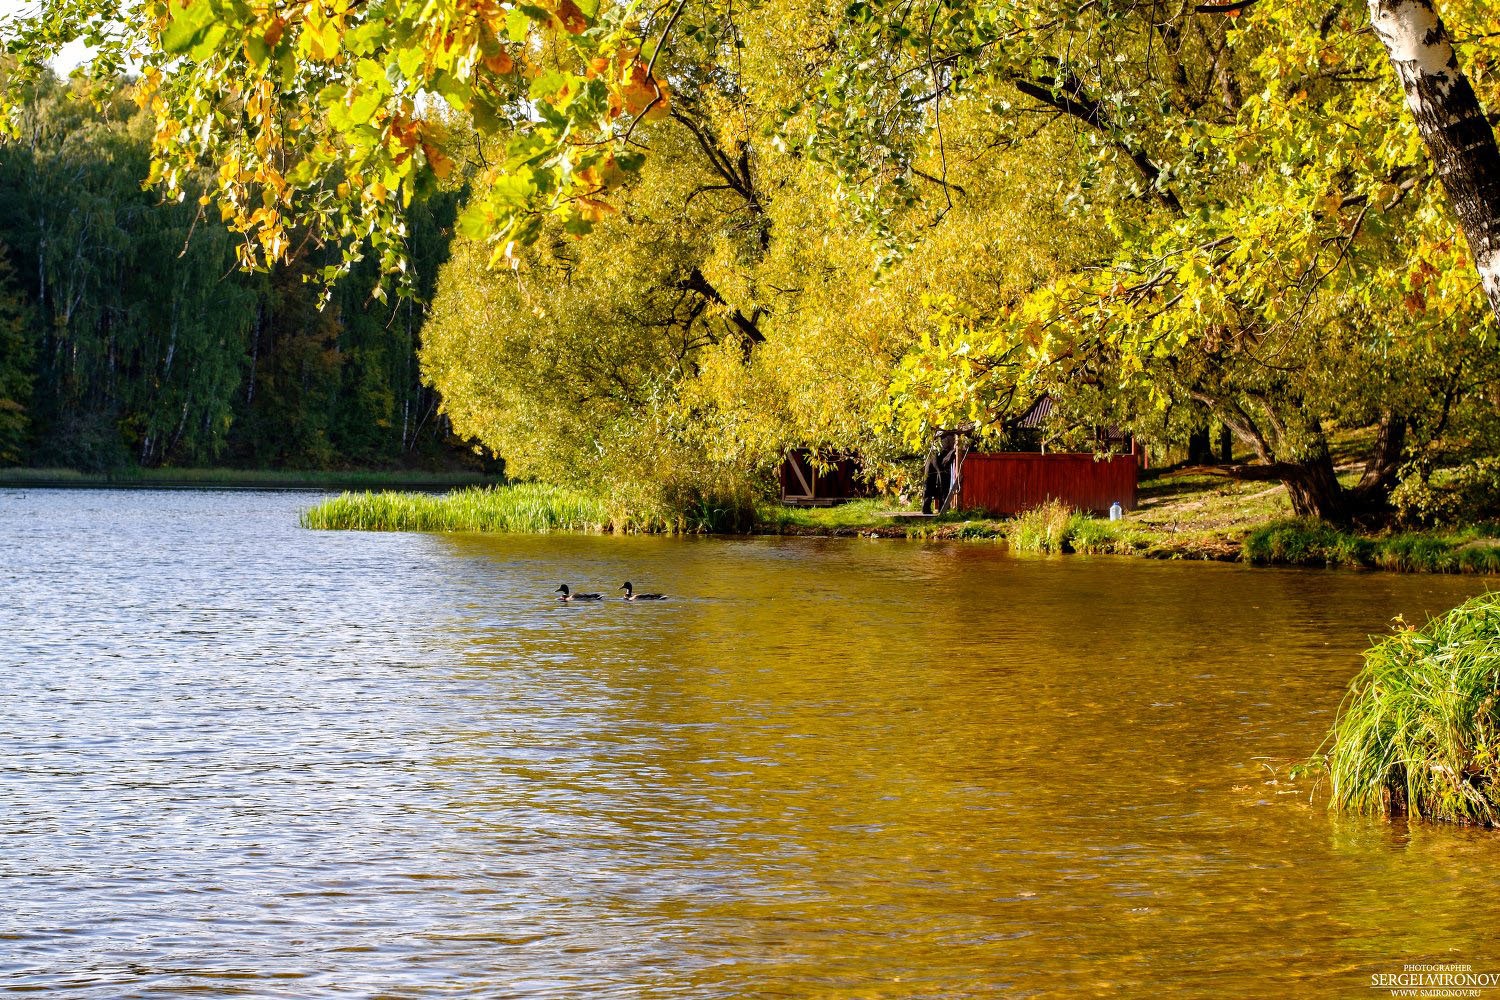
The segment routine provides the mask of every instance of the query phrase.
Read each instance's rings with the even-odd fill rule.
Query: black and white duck
[[[638,594],[634,592],[632,584],[628,580],[619,588],[625,591],[624,601],[651,601],[666,600],[665,594],[655,593],[644,593]]]
[[[602,595],[599,593],[571,593],[568,584],[561,584],[555,593],[561,593],[559,600],[564,602],[581,601],[595,601],[602,600]]]

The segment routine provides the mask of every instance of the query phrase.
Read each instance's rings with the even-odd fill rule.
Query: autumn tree
[[[1148,432],[1198,408],[1233,428],[1260,460],[1239,474],[1283,479],[1298,511],[1341,520],[1383,507],[1406,460],[1452,430],[1449,400],[1481,392],[1493,374],[1494,340],[1482,295],[1419,145],[1394,106],[1359,6],[1232,5],[1233,20],[1213,4],[1185,10],[1141,2],[1070,14],[1042,3],[992,14],[935,5],[914,31],[888,8],[875,9],[847,44],[864,47],[852,76],[833,76],[823,101],[838,112],[847,93],[890,93],[929,64],[945,67],[936,86],[890,108],[989,95],[1000,119],[1018,123],[1037,110],[1070,127],[1092,151],[1077,188],[1080,203],[1120,218],[1111,252],[993,313],[940,324],[941,341],[911,356],[897,386],[898,409],[915,439],[935,425],[1001,428],[1020,384],[1070,400],[1077,413],[1119,417]],[[890,126],[872,161],[928,167],[942,162],[943,142],[934,113],[928,129]],[[1328,447],[1331,428],[1376,427],[1358,483],[1340,482]],[[1151,208],[1146,218],[1125,216],[1133,193]],[[1481,34],[1482,5],[1465,5],[1473,35]]]
[[[825,417],[863,422],[859,439],[869,442],[868,425],[883,397],[883,374],[839,364],[845,386],[859,384],[867,406],[837,409],[826,369],[814,375],[805,364],[829,348],[809,349],[810,286],[828,280],[804,268],[816,256],[827,274],[843,277],[825,255],[808,253],[808,205],[822,203],[786,171],[786,157],[758,148],[744,135],[744,104],[726,115],[705,93],[680,98],[669,119],[648,126],[652,157],[616,194],[613,206],[586,241],[569,236],[565,221],[549,220],[535,246],[513,251],[516,268],[488,268],[490,251],[478,234],[460,240],[442,273],[424,336],[423,364],[457,428],[505,456],[510,473],[588,487],[639,514],[667,518],[686,510],[715,509],[714,524],[752,517],[757,486],[788,444],[799,442],[836,447],[842,435]],[[828,404],[792,412],[797,399]],[[774,327],[784,334],[773,343],[767,332]],[[713,87],[734,89],[722,78]]]

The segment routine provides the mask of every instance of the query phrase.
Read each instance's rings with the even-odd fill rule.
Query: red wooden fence
[[[1137,483],[1137,462],[1133,455],[1117,455],[1097,462],[1092,454],[1060,453],[1056,454],[1018,453],[975,453],[967,455],[962,464],[959,503],[960,508],[979,508],[995,515],[1008,515],[1036,507],[1053,498],[1079,510],[1103,513],[1116,501],[1127,511],[1135,506]]]

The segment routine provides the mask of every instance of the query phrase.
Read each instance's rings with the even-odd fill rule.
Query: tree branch
[[[1056,81],[1015,79],[1012,84],[1022,93],[1075,118],[1104,133],[1113,135],[1117,130],[1108,110],[1102,102],[1087,95],[1081,83],[1075,80]],[[1150,185],[1153,194],[1162,205],[1175,213],[1181,213],[1183,209],[1178,197],[1162,183],[1162,171],[1145,152],[1134,147],[1122,138],[1114,137],[1111,143],[1127,156]]]
[[[696,292],[716,305],[725,308],[727,318],[744,336],[749,344],[762,343],[767,339],[758,328],[758,321],[762,311],[758,307],[751,317],[746,317],[738,308],[730,307],[718,290],[709,282],[699,269],[694,267],[679,286]]]
[[[959,185],[943,178],[932,175],[913,166],[910,168],[912,173],[917,176],[946,188],[950,188],[962,195],[967,195],[966,189]]]

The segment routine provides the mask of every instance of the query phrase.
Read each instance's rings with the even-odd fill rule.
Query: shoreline
[[[990,542],[1023,554],[1073,554],[1279,566],[1481,575],[1500,575],[1500,524],[1470,524],[1452,528],[1359,535],[1321,522],[1289,518],[1273,510],[1230,521],[1198,517],[1155,518],[1140,510],[1113,522],[1051,504],[1005,519],[951,513],[929,518],[889,507],[890,501],[863,500],[825,509],[763,504],[736,529],[712,524],[632,518],[612,511],[598,497],[534,482],[495,490],[461,490],[440,497],[407,491],[344,493],[304,510],[299,522],[308,529],[485,533],[548,533],[690,534],[725,537],[768,536]]]
[[[1096,555],[1163,560],[1238,563],[1250,566],[1455,575],[1500,575],[1500,525],[1477,524],[1439,530],[1357,534],[1322,522],[1282,518],[1229,532],[1168,530],[1128,518],[1115,523],[1075,514],[1065,520],[1044,508],[1009,519],[950,520],[917,527],[874,522],[827,525],[799,523],[761,524],[752,534],[822,537],[890,538],[929,541],[986,541],[1002,543],[1022,554]]]
[[[1014,548],[1004,527],[1006,521],[972,520],[943,522],[920,528],[875,523],[825,527],[792,524],[788,525],[763,524],[750,531],[749,535],[821,538],[874,538],[919,541],[945,541],[1000,542]],[[1179,543],[1159,542],[1149,546],[1133,545],[1127,550],[1111,545],[1091,545],[1085,550],[1070,548],[1048,551],[1040,554],[1065,555],[1100,555],[1167,560],[1242,562],[1243,542],[1224,538],[1215,542]]]
[[[758,506],[756,521],[735,532],[676,524],[617,522],[594,497],[538,484],[513,484],[503,490],[495,479],[464,473],[199,469],[139,470],[118,474],[42,469],[0,469],[0,488],[334,493],[302,514],[302,525],[321,530],[636,533],[692,533],[730,537],[767,536],[989,542],[1022,554],[1092,555],[1269,566],[1500,576],[1500,522],[1401,532],[1356,533],[1319,522],[1295,519],[1263,490],[1248,497],[1233,487],[1216,486],[1210,496],[1199,485],[1176,478],[1151,481],[1139,508],[1117,523],[1050,505],[1009,519],[959,514],[924,517],[892,507],[894,500],[865,500],[829,507]]]

